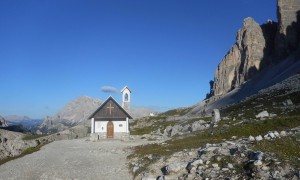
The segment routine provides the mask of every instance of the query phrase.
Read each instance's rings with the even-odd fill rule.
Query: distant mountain
[[[23,121],[30,120],[32,119],[27,116],[13,115],[9,115],[4,117],[7,121],[13,122],[11,121]]]
[[[8,126],[22,126],[26,129],[30,131],[38,126],[42,123],[43,119],[31,119],[31,118],[27,116],[13,115],[7,115],[9,116],[5,116],[5,118],[7,121]]]
[[[96,99],[86,96],[82,96],[70,102],[55,115],[53,116],[47,116],[43,121],[43,123],[36,129],[43,133],[51,133],[58,132],[77,125],[79,124],[83,124],[88,123],[87,119],[91,113],[95,111],[102,103],[102,100],[98,99]]]

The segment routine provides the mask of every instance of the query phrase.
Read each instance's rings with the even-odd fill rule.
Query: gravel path
[[[93,142],[82,139],[77,139],[75,140],[68,140],[56,141],[45,146],[39,151],[15,160],[11,161],[0,166],[0,179],[22,179],[26,180],[41,179],[90,179],[113,180],[127,180],[131,179],[126,165],[127,147],[134,146],[146,142],[140,141],[125,142],[118,140],[105,140],[98,142]]]

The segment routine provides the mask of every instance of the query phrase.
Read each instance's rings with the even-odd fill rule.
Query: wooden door
[[[107,124],[107,138],[113,138],[114,134],[114,126],[112,121],[109,121]]]

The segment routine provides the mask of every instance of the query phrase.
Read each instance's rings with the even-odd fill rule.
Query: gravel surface
[[[8,162],[0,166],[0,179],[26,179],[30,180],[37,179],[90,179],[113,180],[127,180],[132,179],[129,174],[126,162],[126,157],[128,153],[128,147],[146,143],[140,140],[125,142],[118,140],[103,140],[99,142],[92,142],[85,139],[77,139],[75,140],[66,140],[56,141],[45,146],[39,151],[15,160]]]

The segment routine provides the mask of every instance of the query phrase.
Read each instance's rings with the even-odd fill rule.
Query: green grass
[[[139,146],[135,146],[133,155],[129,156],[128,159],[132,158],[137,157],[144,160],[143,161],[145,168],[156,161],[148,161],[143,158],[151,154],[160,157],[168,157],[174,153],[180,151],[184,149],[194,149],[204,145],[207,143],[220,143],[225,139],[229,139],[233,136],[237,136],[238,138],[251,136],[263,135],[270,131],[278,130],[277,131],[289,129],[295,127],[300,126],[300,116],[294,116],[290,117],[278,117],[275,119],[270,119],[263,121],[254,121],[250,123],[233,126],[229,126],[225,131],[221,124],[217,127],[212,129],[208,129],[204,131],[194,133],[191,135],[182,136],[165,142],[168,143],[164,145],[158,144],[151,144]]]
[[[30,147],[24,150],[20,155],[12,157],[10,157],[3,159],[0,160],[0,165],[1,165],[7,162],[15,159],[20,158],[29,154],[31,154],[37,151],[39,151],[42,146],[46,145],[46,143],[42,144],[41,144],[35,147]]]
[[[182,116],[186,114],[191,110],[192,110],[193,107],[187,107],[185,108],[180,108],[171,110],[161,113],[160,112],[160,116]]]
[[[228,107],[221,109],[221,113],[222,117],[229,117],[230,120],[234,118],[237,120],[221,121],[218,123],[218,127],[210,128],[200,132],[196,132],[186,135],[180,136],[166,142],[166,144],[152,144],[137,146],[133,149],[134,153],[128,157],[128,159],[135,158],[139,159],[140,164],[142,164],[142,168],[135,173],[135,176],[147,170],[149,166],[158,160],[149,160],[146,156],[151,155],[162,158],[167,158],[176,152],[181,151],[184,149],[193,149],[198,148],[208,143],[219,143],[224,141],[224,139],[229,139],[233,136],[237,136],[237,138],[249,137],[250,136],[264,135],[270,131],[275,131],[287,130],[300,125],[300,112],[298,108],[291,111],[292,107],[284,108],[282,102],[288,99],[292,100],[294,104],[300,104],[300,92],[295,92],[287,95],[285,94],[286,90],[281,90],[270,94],[266,94],[249,99]],[[259,150],[273,152],[280,158],[283,160],[294,160],[300,157],[299,145],[299,141],[296,141],[294,137],[287,138],[277,139],[274,141],[263,141],[257,144],[252,148]],[[264,110],[267,110],[268,112],[277,114],[277,116],[271,119],[261,120],[256,120],[255,115]],[[177,116],[185,114],[188,111],[192,109],[175,110],[171,110],[160,114],[162,116]],[[144,127],[144,129],[139,129],[140,133],[150,132],[158,129],[158,123],[171,123],[162,121],[155,122],[149,127]],[[194,118],[186,121],[181,125],[190,124],[201,119],[205,120],[210,120],[210,118]],[[293,163],[299,167],[299,161]],[[232,125],[241,122],[241,124],[237,125]],[[286,148],[281,148],[283,146]]]
[[[256,150],[261,150],[261,151],[274,153],[276,157],[278,157],[281,161],[285,161],[287,160],[294,165],[299,168],[300,168],[300,161],[296,159],[300,157],[300,139],[297,140],[297,137],[292,136],[290,137],[286,137],[278,139],[271,141],[264,140],[256,143],[253,147]]]
[[[145,119],[140,120],[143,121],[145,121],[146,124],[147,122],[147,126],[139,128],[134,128],[130,131],[130,134],[133,135],[139,135],[148,134],[159,129],[162,131],[168,126],[172,126],[176,123],[173,121],[167,121],[165,116],[158,116],[154,117],[150,117]],[[133,127],[133,125],[131,126]]]
[[[283,107],[282,102],[288,99],[292,100],[294,104],[299,104],[300,102],[300,92],[294,92],[290,94],[286,95],[284,94],[285,90],[282,90],[277,92],[270,95],[262,95],[242,102],[225,108],[221,110],[221,115],[223,116],[234,117],[239,118],[238,114],[243,114],[240,118],[252,119],[260,112],[264,110],[266,110],[270,113],[274,113],[278,115],[282,115],[285,111]],[[292,111],[284,115],[295,115],[300,114],[296,111]],[[273,103],[277,104],[274,107]]]

